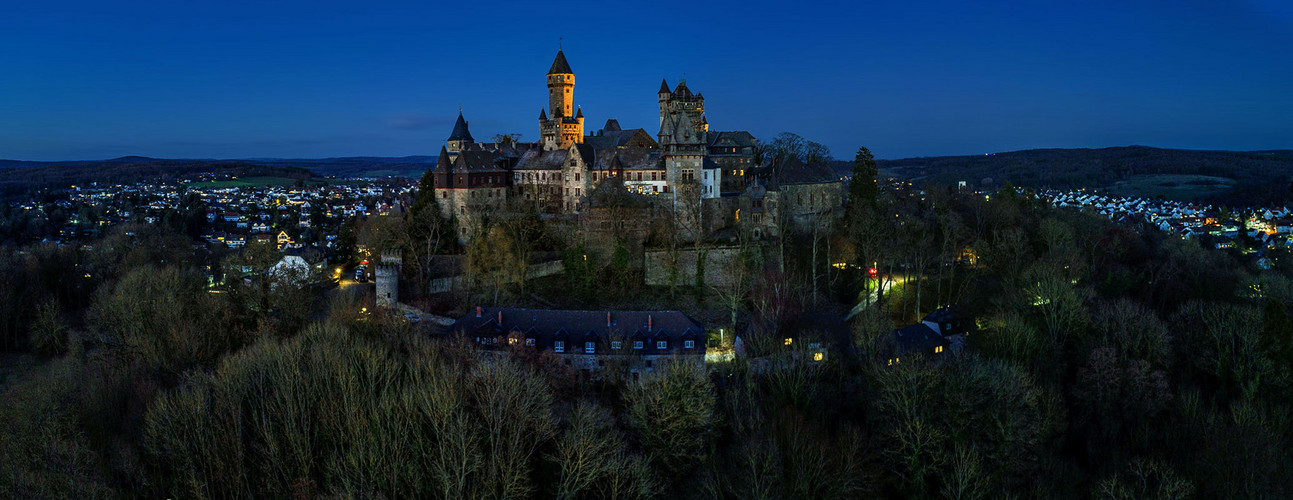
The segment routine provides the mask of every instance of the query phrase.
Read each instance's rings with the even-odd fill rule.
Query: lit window
[[[585,342],[585,351],[587,354],[591,354],[595,352],[595,343],[593,342]]]
[[[634,341],[634,346],[633,344],[634,349],[643,349],[643,341]]]
[[[662,341],[657,341],[657,342],[656,346],[658,350],[663,350],[667,349],[667,341],[660,340]]]
[[[934,353],[939,353],[943,352],[943,346],[936,346]]]
[[[821,352],[816,352],[815,354],[814,352],[813,360],[816,361],[822,361],[825,355]]]
[[[692,340],[688,340],[684,341],[684,348],[689,349],[690,349],[694,348],[694,341]]]
[[[535,339],[533,338],[526,338],[525,341],[525,345],[528,346],[533,347],[535,344]]]
[[[510,345],[514,345],[518,343],[519,339],[518,339],[514,337],[510,337],[509,336],[508,341]]]
[[[784,341],[784,345],[788,346],[792,344],[793,340],[792,338],[785,338]]]
[[[559,353],[563,353],[564,351],[564,341],[556,341],[554,344],[554,351]]]
[[[621,342],[619,341],[612,341],[611,343],[611,347],[613,350],[617,350],[621,349]]]

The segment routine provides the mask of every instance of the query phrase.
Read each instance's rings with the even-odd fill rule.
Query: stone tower
[[[704,115],[704,99],[702,94],[693,94],[688,88],[684,79],[671,92],[663,79],[658,93],[661,123],[658,138],[665,166],[667,183],[674,187],[671,192],[677,193],[676,186],[700,181],[706,153],[706,136],[708,125]]]
[[[562,51],[559,50],[546,76],[549,99],[549,105],[546,114],[542,109],[539,117],[541,141],[545,150],[569,149],[573,144],[583,144],[583,126],[584,118],[581,109],[575,108],[573,102],[573,90],[575,83],[575,77]]]
[[[460,111],[457,120],[449,138],[446,140],[446,148],[448,152],[455,155],[459,152],[469,147],[474,141],[468,129],[468,125]]]
[[[399,302],[398,291],[398,285],[402,262],[400,250],[383,250],[375,272],[376,282],[376,306],[381,307],[391,307]]]

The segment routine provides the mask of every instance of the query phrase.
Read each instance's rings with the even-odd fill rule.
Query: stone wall
[[[647,285],[658,286],[666,286],[670,284],[671,270],[676,268],[676,285],[695,285],[695,273],[701,251],[694,249],[680,249],[676,251],[677,257],[676,263],[668,250],[649,250],[645,252],[644,261],[645,281]],[[705,284],[710,285],[721,285],[728,283],[727,267],[729,262],[739,254],[739,247],[713,247],[706,250],[705,273]]]

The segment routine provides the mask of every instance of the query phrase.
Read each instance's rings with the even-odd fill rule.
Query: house
[[[889,365],[900,363],[902,358],[920,354],[926,356],[937,356],[947,353],[956,353],[960,351],[976,326],[973,319],[956,305],[937,309],[924,317],[921,323],[892,330],[882,336],[881,345],[887,352],[887,360]]]
[[[488,349],[510,346],[551,352],[561,356],[566,365],[589,372],[610,366],[623,368],[634,374],[651,371],[661,358],[677,357],[692,362],[703,363],[705,351],[705,331],[700,323],[678,311],[589,311],[542,309],[476,307],[474,311],[456,320],[449,329],[450,334],[463,336]]]
[[[280,231],[276,238],[277,243],[280,249],[290,246],[294,244],[293,238],[285,231]]]
[[[937,356],[949,351],[951,342],[925,323],[921,323],[892,330],[883,335],[881,339],[881,346],[887,353],[887,364],[891,365],[901,363],[903,358],[919,354],[927,356]]]

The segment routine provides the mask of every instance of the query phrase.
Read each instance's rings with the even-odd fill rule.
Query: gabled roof
[[[607,353],[602,346],[603,341],[616,339],[653,340],[639,350],[630,350],[635,354],[661,355],[676,352],[684,354],[702,354],[706,351],[703,342],[698,341],[688,350],[682,340],[698,340],[704,331],[702,325],[678,311],[589,311],[482,307],[478,316],[475,309],[457,320],[448,331],[452,333],[470,335],[503,335],[513,332],[535,339],[535,347],[539,349],[551,348],[554,341],[567,342],[565,352],[570,354],[583,353],[586,341],[598,344],[597,353]],[[654,341],[667,341],[665,350],[658,350]],[[502,329],[495,327],[500,317],[502,321]]]
[[[452,132],[448,140],[453,141],[458,141],[475,142],[468,130],[468,124],[464,119],[462,113],[460,112]]]
[[[682,80],[678,85],[673,92],[674,98],[689,99],[693,98],[693,94],[686,85],[685,80]]]
[[[547,74],[549,75],[556,74],[573,74],[573,73],[564,55],[563,51],[559,50]]]
[[[488,151],[476,150],[460,151],[453,163],[453,169],[478,172],[495,170],[500,171],[504,170],[496,161],[495,153]]]

